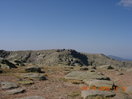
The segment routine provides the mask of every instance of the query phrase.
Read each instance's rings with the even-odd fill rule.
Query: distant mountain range
[[[116,60],[123,61],[132,61],[132,59],[128,59],[116,56],[112,55],[108,55],[108,57],[109,57]]]

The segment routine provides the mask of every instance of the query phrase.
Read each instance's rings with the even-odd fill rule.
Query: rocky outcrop
[[[1,50],[0,51],[0,56],[1,58],[5,58],[11,53],[9,51]]]
[[[80,66],[95,66],[108,65],[110,64],[112,66],[126,67],[130,67],[132,66],[132,62],[126,62],[118,61],[108,57],[103,54],[95,54],[81,53],[74,50],[68,49],[58,49],[56,50],[41,50],[31,51],[33,50],[25,51],[8,51],[0,50],[0,58],[2,58],[9,61],[9,62],[13,62],[15,65],[20,66],[24,66],[26,62],[27,63],[38,64],[44,66],[44,65],[48,66],[61,65]]]
[[[13,68],[17,68],[16,65],[15,65],[11,62],[5,59],[0,58],[0,68],[5,69],[5,68],[9,69]]]
[[[6,59],[16,62],[30,63],[34,64],[51,65],[49,66],[53,65],[57,65],[59,64],[64,65],[79,66],[88,65],[88,60],[86,56],[85,55],[74,50],[68,50],[62,49],[64,50],[49,50],[33,51],[10,51],[10,55],[7,56]]]

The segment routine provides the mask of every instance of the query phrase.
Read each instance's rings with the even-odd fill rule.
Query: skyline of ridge
[[[108,55],[112,55],[132,59],[132,45],[131,47],[132,38],[131,40],[132,35],[131,30],[132,32],[132,0],[100,0],[102,1],[96,0],[57,0],[1,0],[0,3],[0,49],[9,50],[30,50],[53,49],[74,49],[81,52],[94,53],[102,53]]]

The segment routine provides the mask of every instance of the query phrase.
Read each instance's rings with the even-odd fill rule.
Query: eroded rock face
[[[18,88],[18,85],[16,83],[12,82],[0,82],[1,88],[4,89],[9,89]]]
[[[104,97],[114,97],[116,94],[114,92],[106,91],[92,90],[88,90],[86,91],[82,91],[81,93],[81,97],[82,95],[83,99],[89,99],[90,97],[94,97],[99,96],[103,98]]]
[[[27,96],[29,97],[17,98],[14,99],[46,99],[44,97],[38,96]]]

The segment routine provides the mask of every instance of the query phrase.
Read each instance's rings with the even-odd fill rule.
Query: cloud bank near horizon
[[[132,0],[121,0],[118,4],[124,7],[132,7]]]

